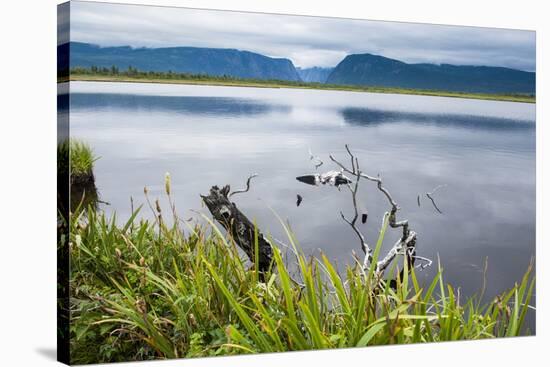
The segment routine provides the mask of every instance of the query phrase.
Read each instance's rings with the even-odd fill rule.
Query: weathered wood
[[[355,178],[354,182],[350,181],[347,185],[352,195],[352,200],[354,208],[354,215],[352,219],[347,219],[344,214],[340,212],[342,219],[349,224],[360,240],[361,247],[365,254],[363,265],[364,270],[370,270],[373,266],[375,272],[381,279],[384,272],[391,262],[400,254],[404,254],[409,271],[414,267],[416,259],[427,261],[428,267],[432,260],[416,256],[416,249],[417,233],[409,229],[409,224],[408,220],[397,221],[396,214],[399,208],[389,191],[382,184],[382,178],[368,175],[361,171],[358,158],[352,152],[346,143],[345,148],[351,159],[351,168],[347,167],[331,155],[328,157],[341,168],[341,172],[345,172],[351,175]],[[376,263],[373,263],[373,250],[366,241],[364,236],[356,225],[359,214],[357,202],[357,193],[360,179],[365,179],[369,181],[376,182],[378,188],[386,197],[390,205],[388,223],[391,228],[402,228],[402,235],[385,257]],[[400,281],[404,276],[405,266],[399,273],[396,279],[390,280],[390,287],[395,288],[399,279]],[[419,198],[417,200],[419,204]]]
[[[221,224],[232,237],[237,245],[246,253],[251,262],[255,263],[255,231],[254,224],[239,210],[235,204],[229,200],[230,185],[227,185],[220,189],[214,185],[207,196],[201,195],[202,199],[213,216],[216,221]],[[264,274],[268,269],[272,261],[272,250],[271,245],[260,231],[256,228],[258,240],[258,268],[261,274]]]

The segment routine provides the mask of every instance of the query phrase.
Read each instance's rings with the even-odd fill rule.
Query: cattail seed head
[[[136,309],[142,314],[146,314],[147,312],[147,306],[145,300],[141,299],[138,299],[135,303]]]
[[[191,326],[195,328],[197,325],[196,319],[193,313],[190,313],[189,316],[189,322]]]
[[[159,214],[161,213],[161,209],[160,204],[158,199],[155,200],[156,208],[156,209]]]
[[[171,177],[169,172],[166,172],[165,177],[165,189],[168,196],[172,195],[171,194]]]

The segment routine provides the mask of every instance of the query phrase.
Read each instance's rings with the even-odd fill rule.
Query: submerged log
[[[237,207],[234,203],[230,202],[229,197],[230,186],[226,185],[221,189],[214,185],[207,196],[201,195],[202,199],[213,216],[216,221],[221,224],[232,237],[237,245],[246,253],[251,262],[255,263],[255,226]],[[256,228],[258,243],[258,268],[261,275],[267,271],[272,261],[272,250],[271,245],[262,233]]]

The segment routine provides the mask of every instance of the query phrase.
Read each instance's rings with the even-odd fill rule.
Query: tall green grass
[[[489,303],[481,304],[479,296],[462,301],[454,287],[444,281],[441,269],[428,285],[418,283],[414,269],[392,289],[386,281],[377,279],[375,273],[362,271],[359,265],[349,265],[341,275],[328,257],[310,258],[302,253],[288,228],[288,240],[296,270],[287,266],[281,250],[274,244],[274,266],[265,276],[266,282],[260,282],[255,266],[245,263],[233,240],[224,236],[208,219],[205,225],[185,224],[174,217],[174,224],[168,226],[158,211],[155,222],[139,219],[141,209],[136,210],[127,222],[118,224],[115,216],[109,218],[91,209],[71,217],[69,245],[71,264],[71,362],[77,364],[118,361],[208,356],[318,349],[503,337],[529,334],[523,325],[535,285],[531,266],[519,282]],[[375,253],[376,257],[383,242],[387,217],[381,229]]]
[[[58,165],[58,169],[70,169],[71,176],[91,175],[93,172],[94,163],[98,158],[94,154],[90,145],[82,141],[73,138],[71,139],[67,139],[58,144],[57,149]]]
[[[71,138],[70,147],[71,173],[73,175],[84,175],[91,174],[93,171],[94,162],[98,159],[95,157],[91,148],[87,143],[77,140]]]
[[[86,143],[82,141],[74,139],[67,139],[57,144],[57,165],[58,189],[58,207],[61,211],[72,210],[79,206],[96,205],[98,201],[98,192],[95,183],[95,179],[93,170],[95,161],[99,158],[94,155],[91,147]]]

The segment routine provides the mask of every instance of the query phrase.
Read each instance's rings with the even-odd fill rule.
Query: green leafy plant
[[[455,288],[443,280],[443,269],[427,284],[420,284],[413,268],[391,288],[387,279],[377,279],[376,274],[363,271],[359,265],[347,265],[343,276],[327,256],[307,257],[300,249],[290,229],[285,226],[292,258],[299,265],[288,267],[282,253],[272,241],[275,265],[260,282],[256,267],[244,262],[232,238],[228,238],[207,218],[204,224],[182,222],[175,214],[171,225],[165,219],[150,221],[138,218],[142,208],[138,208],[126,222],[118,223],[116,216],[107,217],[92,208],[71,217],[69,245],[71,264],[71,361],[79,364],[117,361],[191,357],[396,344],[505,337],[530,334],[524,323],[536,284],[531,265],[521,280],[489,303],[483,304],[479,295],[462,302]],[[384,220],[374,253],[375,259],[382,245],[387,224]]]

